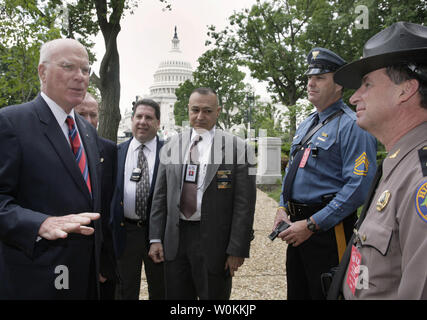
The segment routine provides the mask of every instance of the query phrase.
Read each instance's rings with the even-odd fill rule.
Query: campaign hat
[[[358,89],[361,85],[363,77],[367,74],[375,70],[390,66],[402,64],[407,64],[425,66],[427,63],[427,27],[417,24],[406,22],[397,22],[373,36],[365,44],[363,50],[363,57],[357,61],[347,64],[336,71],[334,75],[334,81],[346,88]]]

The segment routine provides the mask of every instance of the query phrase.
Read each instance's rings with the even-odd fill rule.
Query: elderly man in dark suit
[[[0,299],[78,299],[97,298],[99,294],[98,278],[101,236],[100,213],[100,189],[97,171],[99,156],[96,130],[72,109],[84,99],[88,85],[90,69],[88,55],[84,47],[74,39],[57,39],[44,44],[41,49],[38,72],[41,83],[41,93],[32,102],[0,109]]]
[[[189,101],[189,118],[192,129],[175,136],[162,149],[159,170],[152,205],[150,221],[150,255],[155,262],[165,261],[166,299],[229,299],[231,292],[231,278],[249,255],[256,197],[255,173],[251,167],[253,154],[247,147],[244,141],[215,127],[220,110],[216,93],[211,88],[197,88],[191,95]]]
[[[115,256],[113,248],[112,235],[109,223],[110,219],[110,207],[115,185],[117,170],[117,147],[116,143],[112,141],[98,136],[100,158],[99,173],[101,180],[101,215],[103,240],[102,243],[100,269],[100,288],[101,300],[113,300],[115,297],[115,290],[118,279],[117,269]],[[73,110],[83,117],[96,128],[98,127],[99,111],[99,105],[95,98],[89,93],[87,93],[82,103],[76,106]]]
[[[138,100],[134,105],[132,119],[132,130],[133,138],[119,145],[118,150],[118,161],[117,182],[112,203],[112,225],[115,251],[118,259],[120,281],[117,292],[118,299],[135,300],[139,298],[141,274],[143,261],[148,285],[149,300],[164,300],[164,279],[163,264],[154,264],[148,255],[149,244],[148,239],[149,218],[154,187],[156,183],[156,179],[159,161],[159,152],[164,142],[158,139],[157,133],[160,123],[160,106],[154,101],[150,99]]]

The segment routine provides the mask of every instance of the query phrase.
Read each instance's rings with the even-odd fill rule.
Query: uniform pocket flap
[[[335,143],[336,139],[334,134],[330,132],[325,132],[321,129],[312,137],[311,141],[313,146],[318,147],[324,150],[328,150]]]
[[[363,246],[370,246],[376,249],[384,256],[386,255],[390,242],[392,234],[392,228],[387,226],[383,225],[370,221],[369,223],[365,223],[359,232],[360,238]]]

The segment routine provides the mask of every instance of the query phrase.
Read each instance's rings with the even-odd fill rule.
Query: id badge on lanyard
[[[197,183],[197,181],[199,170],[199,165],[197,164],[187,164],[185,168],[184,182],[195,183]]]
[[[299,168],[304,168],[307,162],[308,158],[310,154],[311,148],[307,147],[304,151],[304,153],[301,160],[299,164]]]

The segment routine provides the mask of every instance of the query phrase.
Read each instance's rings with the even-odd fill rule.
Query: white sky
[[[180,41],[180,48],[185,59],[191,63],[193,70],[197,67],[197,60],[207,49],[205,42],[207,38],[208,25],[215,25],[217,31],[223,30],[228,24],[228,17],[232,15],[234,11],[240,12],[243,8],[250,8],[257,0],[170,0],[172,11],[163,11],[164,5],[158,0],[141,0],[133,15],[128,14],[121,20],[121,31],[118,37],[118,47],[120,58],[120,73],[121,89],[120,108],[122,113],[131,107],[131,102],[135,100],[135,96],[149,94],[149,88],[153,83],[153,76],[161,61],[165,59],[171,48],[171,43],[174,33],[174,27],[177,26],[178,37]],[[97,35],[95,49],[97,61],[93,66],[94,70],[99,74],[99,65],[105,52],[102,35]],[[266,96],[265,86],[260,84],[255,80],[249,81],[256,89],[256,94]]]

